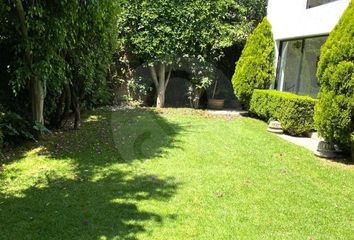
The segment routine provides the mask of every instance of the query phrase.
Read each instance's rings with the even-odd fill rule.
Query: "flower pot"
[[[278,121],[272,121],[270,123],[269,122],[268,131],[274,133],[278,134],[282,134],[284,133],[281,123]]]
[[[208,99],[208,108],[212,109],[219,110],[223,109],[224,107],[225,100],[223,99]]]
[[[324,141],[320,141],[322,142],[319,142],[317,150],[315,151],[315,155],[319,157],[324,158],[332,159],[337,158],[339,157],[341,152],[339,151],[333,143]]]

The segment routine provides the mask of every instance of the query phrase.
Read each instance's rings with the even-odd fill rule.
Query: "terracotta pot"
[[[208,99],[208,108],[212,109],[219,110],[223,109],[224,107],[225,100],[223,99]]]

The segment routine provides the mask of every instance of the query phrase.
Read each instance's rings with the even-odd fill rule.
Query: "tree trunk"
[[[193,108],[198,109],[200,106],[200,99],[202,94],[204,90],[202,89],[194,89],[193,92],[191,102]]]
[[[165,105],[165,94],[171,75],[172,68],[170,66],[167,77],[166,74],[166,64],[164,63],[160,63],[158,69],[158,75],[157,75],[155,66],[151,66],[150,69],[151,74],[156,88],[157,93],[155,94],[157,95],[156,104],[157,108],[163,108]]]
[[[71,91],[70,86],[69,84],[65,84],[63,88],[63,91],[59,101],[56,117],[56,127],[59,128],[60,128],[66,124],[67,123],[63,121],[69,118],[71,106],[72,105],[71,96]]]
[[[65,94],[65,103],[63,113],[61,117],[62,120],[68,117],[69,117],[70,110],[72,102],[72,95],[71,91],[70,86],[69,84],[65,84],[63,90]]]
[[[163,87],[159,87],[159,88],[157,92],[157,102],[156,104],[157,108],[163,108],[165,104],[165,89]]]
[[[43,109],[44,107],[44,99],[45,95],[44,90],[44,83],[36,78],[31,79],[30,93],[31,97],[32,115],[33,122],[36,124],[40,124],[44,125]]]
[[[31,73],[31,79],[29,83],[30,88],[30,92],[32,111],[32,119],[34,124],[40,123],[44,125],[44,120],[43,113],[45,93],[45,86],[43,82]],[[18,13],[21,30],[22,37],[24,42],[27,43],[28,39],[29,39],[28,35],[28,31],[26,21],[26,16],[24,8],[21,0],[16,0],[15,2],[17,13]],[[29,68],[32,69],[33,58],[29,50],[26,47],[24,51],[25,60]],[[31,0],[31,7],[35,3]],[[40,136],[40,133],[37,134]]]
[[[74,129],[76,130],[80,129],[81,125],[81,113],[80,104],[80,100],[78,96],[78,94],[76,94],[74,87],[71,88],[72,100],[72,111],[73,109],[75,119],[74,120]]]
[[[65,105],[65,97],[66,99],[65,93],[63,90],[62,92],[59,99],[58,100],[56,108],[56,112],[55,112],[54,116],[52,116],[50,123],[51,125],[57,127],[55,128],[60,128],[61,122],[61,118],[63,113],[63,109]]]
[[[165,64],[160,64],[159,71],[159,85],[157,89],[157,108],[163,108],[165,104],[165,87],[166,77],[165,79],[166,72],[166,68]]]

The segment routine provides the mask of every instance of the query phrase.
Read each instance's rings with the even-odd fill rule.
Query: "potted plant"
[[[215,97],[218,84],[218,82],[216,79],[212,95],[212,97],[208,99],[208,108],[218,110],[220,110],[224,108],[225,99],[216,99]]]

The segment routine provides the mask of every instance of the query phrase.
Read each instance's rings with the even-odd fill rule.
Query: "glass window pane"
[[[316,97],[319,90],[319,86],[316,78],[317,66],[319,59],[321,46],[325,43],[327,37],[316,37],[304,39],[287,41],[282,42],[281,53],[277,77],[277,89],[281,91],[291,92],[302,95],[308,95],[314,97]]]
[[[314,97],[316,97],[319,90],[318,82],[316,77],[317,67],[320,55],[320,50],[321,46],[326,42],[327,37],[318,37],[316,38],[311,38],[305,39],[301,68],[299,85],[296,93],[303,95],[308,95]]]
[[[278,90],[290,92],[296,92],[296,87],[299,75],[302,52],[302,40],[295,40],[293,41],[287,41],[282,43],[282,53],[281,60],[278,77]]]

